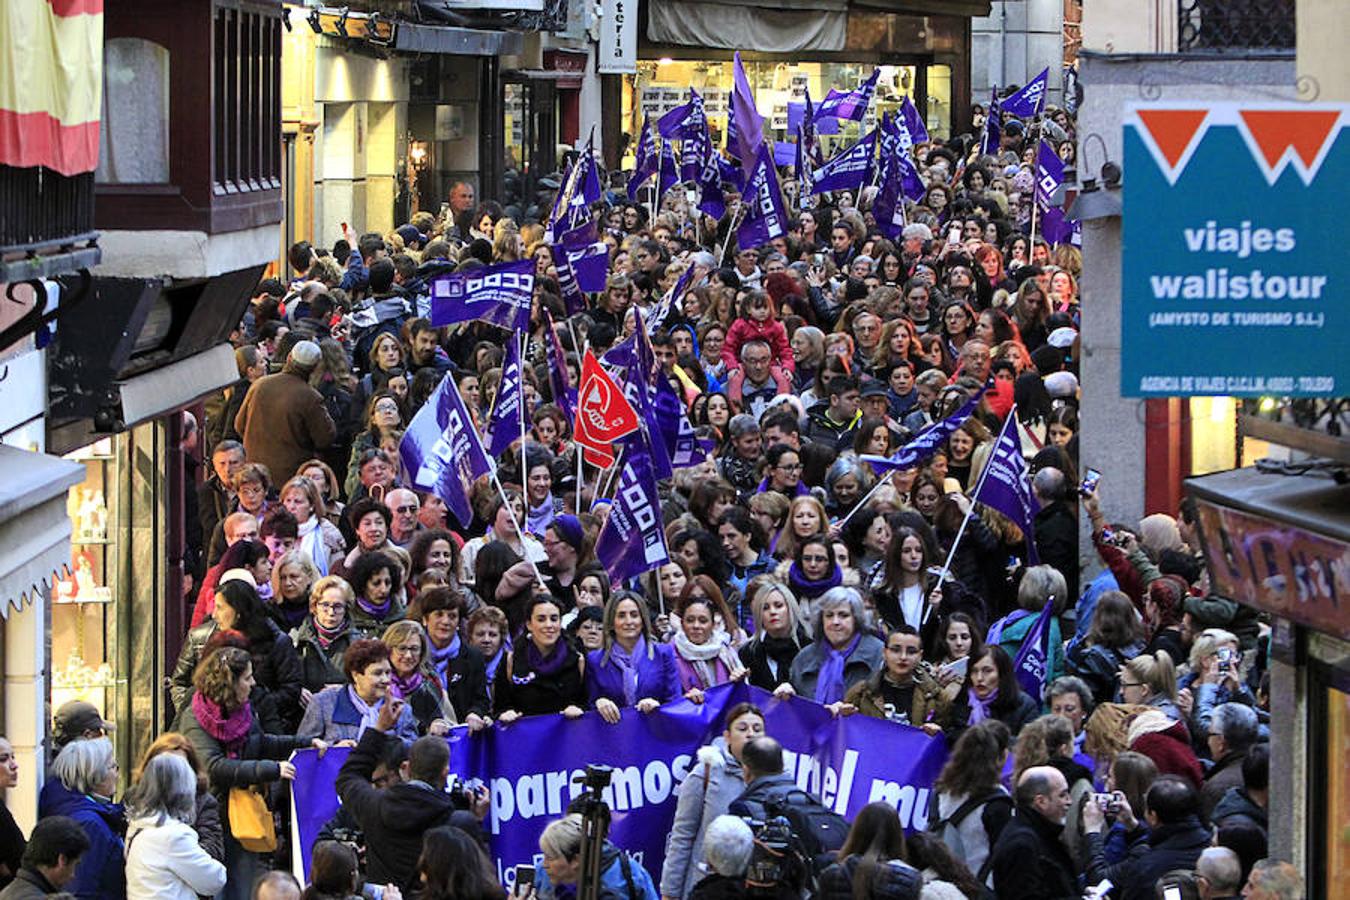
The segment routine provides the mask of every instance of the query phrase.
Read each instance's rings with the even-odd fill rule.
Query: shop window
[[[1350,897],[1350,694],[1327,685],[1323,699],[1326,716],[1324,744],[1326,781],[1324,820],[1313,830],[1314,840],[1322,843],[1317,873],[1323,880],[1322,888],[1314,896],[1333,897]]]
[[[105,42],[102,119],[100,131],[100,152],[95,181],[101,184],[161,184],[169,182],[169,97],[170,53],[167,48],[152,41],[139,38],[112,38]]]

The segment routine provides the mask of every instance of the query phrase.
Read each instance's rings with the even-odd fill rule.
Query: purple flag
[[[672,469],[683,468],[699,464],[705,460],[705,452],[688,417],[686,408],[680,396],[663,371],[656,376],[656,390],[653,406],[655,420],[669,458]]]
[[[661,150],[658,180],[659,187],[658,202],[672,188],[680,182],[680,177],[672,140],[663,140]]]
[[[1015,406],[1006,419],[991,453],[972,499],[1000,512],[1020,527],[1025,536],[1028,560],[1033,565],[1038,562],[1034,542],[1034,520],[1039,506],[1031,490],[1026,461],[1022,453],[1014,424],[1016,411]]]
[[[662,430],[657,409],[657,381],[662,375],[662,370],[651,345],[646,323],[640,311],[635,311],[635,329],[632,338],[632,354],[626,370],[626,380],[623,386],[624,395],[637,413],[648,440],[647,447],[653,473],[658,480],[668,478],[673,474],[673,467],[662,436]]]
[[[625,449],[621,473],[609,515],[599,533],[595,548],[596,557],[604,566],[615,585],[669,562],[663,526],[663,520],[656,478],[652,466],[650,448],[642,428],[619,441]]]
[[[980,151],[981,155],[996,155],[999,151],[1001,139],[1001,114],[996,89],[991,98],[985,123],[981,136]]]
[[[992,382],[988,382],[954,413],[920,432],[916,437],[890,457],[862,455],[861,459],[869,463],[878,475],[883,475],[892,470],[914,468],[930,458],[945,442],[974,412]]]
[[[815,110],[814,121],[831,118],[861,121],[864,117],[871,100],[880,72],[880,67],[875,67],[870,77],[856,89],[849,91],[831,90]]]
[[[1021,89],[1001,102],[1000,107],[1002,111],[1010,115],[1022,118],[1034,117],[1042,111],[1047,93],[1049,68],[1047,67]]]
[[[720,220],[726,213],[725,198],[722,186],[721,159],[720,153],[713,147],[710,137],[705,131],[702,141],[703,157],[702,164],[696,175],[695,181],[700,197],[697,208],[709,216]]]
[[[657,127],[658,134],[664,139],[676,139],[685,140],[706,129],[706,120],[703,100],[696,90],[690,87],[690,101],[668,112],[659,119]]]
[[[906,224],[904,202],[906,198],[916,202],[922,199],[926,192],[926,188],[907,151],[900,150],[884,164],[885,180],[873,204],[873,214],[879,230],[890,240],[897,241]]]
[[[453,377],[447,375],[409,424],[400,443],[400,457],[416,488],[433,493],[441,499],[465,528],[474,521],[469,497],[474,481],[492,471],[491,463],[486,455],[474,423],[459,394]]]
[[[522,389],[522,375],[518,335],[513,335],[506,343],[501,379],[494,402],[489,432],[490,436],[487,451],[492,457],[498,457],[508,449],[511,444],[522,436],[522,412],[521,405],[524,401]]]
[[[754,95],[745,72],[739,51],[734,54],[733,67],[733,92],[731,106],[735,113],[736,125],[737,155],[749,178],[755,163],[757,152],[764,139],[762,119],[757,110]]]
[[[1041,140],[1038,147],[1035,192],[1035,201],[1038,207],[1043,213],[1051,208],[1053,196],[1062,185],[1064,176],[1064,163],[1048,142]]]
[[[639,188],[659,169],[659,159],[648,119],[645,115],[636,152],[635,169],[627,184],[627,194],[631,202],[635,201]]]
[[[431,322],[437,327],[464,321],[480,320],[513,331],[528,330],[533,295],[535,263],[532,258],[454,272],[434,277],[431,283]]]
[[[649,324],[651,328],[660,328],[671,309],[682,308],[682,301],[685,294],[692,285],[695,266],[691,265],[686,268],[670,291],[660,300],[649,316]]]
[[[1039,227],[1040,235],[1052,246],[1057,246],[1063,244],[1070,244],[1074,246],[1081,246],[1081,221],[1066,219],[1063,209],[1056,207],[1051,207],[1044,212]]]
[[[856,190],[870,179],[878,132],[874,128],[847,149],[842,151],[828,161],[823,166],[812,173],[811,193],[817,194],[829,191]]]
[[[899,116],[907,132],[915,143],[924,143],[930,140],[926,127],[915,105],[909,96],[905,96],[900,107]]]
[[[747,207],[746,216],[737,231],[738,246],[742,248],[756,247],[786,233],[787,218],[774,166],[765,143],[761,141],[742,201]]]
[[[594,223],[588,220],[584,225],[561,236],[560,243],[573,274],[575,283],[580,292],[595,293],[605,290],[608,273],[608,245],[599,240]],[[568,314],[572,315],[585,309],[584,298],[576,298],[581,300],[580,308],[574,308],[572,300],[568,301]]]
[[[551,315],[546,308],[543,312],[547,328],[545,335],[548,348],[548,369],[550,386],[553,402],[562,408],[566,421],[570,423],[575,421],[577,389],[570,385],[565,353],[556,332]]]
[[[731,161],[724,158],[720,155],[715,155],[718,168],[720,181],[731,184],[739,192],[743,192],[746,181],[745,173],[742,167]]]
[[[1053,596],[1048,601],[1024,637],[1013,662],[1014,671],[1020,687],[1036,701],[1042,700],[1051,654],[1050,646],[1054,601]]]

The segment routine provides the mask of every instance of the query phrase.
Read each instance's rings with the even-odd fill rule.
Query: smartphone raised
[[[1101,474],[1098,470],[1088,467],[1079,488],[1079,494],[1085,497],[1094,492],[1099,484],[1101,478]]]
[[[523,895],[535,884],[536,870],[533,865],[516,865],[514,871],[515,875],[514,888],[514,892],[519,895]]]

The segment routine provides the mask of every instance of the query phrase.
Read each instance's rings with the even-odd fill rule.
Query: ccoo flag
[[[786,233],[787,218],[772,159],[767,144],[761,140],[743,198],[747,208],[745,217],[737,232],[738,246],[742,248],[757,247]]]
[[[870,77],[856,89],[849,91],[831,90],[815,110],[814,120],[830,118],[860,121],[864,118],[881,71],[880,67],[875,67]]]
[[[873,204],[873,214],[879,230],[890,240],[897,241],[906,224],[904,204],[906,199],[917,202],[925,196],[926,188],[908,152],[900,149],[883,168],[886,174],[885,181]]]
[[[870,180],[878,133],[874,128],[852,146],[833,157],[822,167],[812,173],[810,193],[814,194],[839,190],[854,190]]]
[[[899,117],[912,140],[916,143],[927,143],[930,139],[926,127],[915,105],[909,96],[904,96],[899,112]]]
[[[988,389],[993,384],[988,382],[954,413],[940,421],[931,425],[890,457],[862,455],[861,459],[869,463],[878,476],[892,470],[913,468],[930,458],[943,443],[972,415]]]
[[[649,119],[644,115],[643,123],[636,152],[635,169],[627,184],[627,195],[631,201],[636,201],[638,189],[659,169],[659,158],[652,135]]]
[[[434,277],[431,283],[431,322],[436,327],[467,321],[480,320],[513,331],[524,331],[528,329],[533,295],[535,264],[532,258],[518,261],[458,271]]]
[[[669,561],[657,483],[651,464],[650,450],[643,432],[638,430],[623,441],[624,449],[623,467],[609,515],[597,538],[595,552],[615,585],[664,564]]]
[[[1001,110],[997,97],[997,90],[995,89],[990,102],[980,142],[980,154],[985,155],[994,155],[998,153],[1001,142]]]
[[[733,91],[730,110],[734,115],[736,127],[734,136],[736,143],[734,155],[740,160],[748,177],[755,162],[758,149],[763,142],[763,121],[757,110],[753,91],[746,75],[739,51],[733,57]],[[732,137],[729,126],[728,140]]]
[[[518,336],[514,335],[507,342],[501,372],[501,380],[496,394],[490,425],[490,436],[487,451],[491,456],[497,457],[507,450],[511,444],[522,436],[522,412],[521,405],[523,401],[521,361]]]
[[[658,120],[657,130],[662,139],[675,139],[686,140],[706,130],[706,120],[703,99],[695,89],[690,87],[690,101],[668,112]]]
[[[441,499],[464,527],[469,527],[474,519],[469,497],[473,482],[492,471],[492,465],[485,453],[472,419],[459,394],[453,377],[447,375],[409,424],[400,443],[399,452],[405,471],[410,472],[415,488],[433,493]]]
[[[1034,519],[1039,506],[1031,490],[1026,462],[1022,453],[1015,426],[1016,412],[1015,406],[1006,419],[980,478],[973,500],[982,503],[1004,515],[1021,528],[1025,536],[1028,560],[1033,565],[1038,562],[1034,542]]]
[[[1035,201],[1039,210],[1043,213],[1051,208],[1053,196],[1062,185],[1064,177],[1064,163],[1048,142],[1041,140],[1038,147],[1035,192]]]
[[[663,140],[660,155],[658,182],[658,201],[672,188],[679,183],[680,178],[679,167],[675,156],[673,140]]]
[[[1047,92],[1049,70],[1048,66],[1027,84],[1015,93],[1002,101],[999,105],[1004,113],[1021,118],[1030,118],[1040,114],[1044,106]]]

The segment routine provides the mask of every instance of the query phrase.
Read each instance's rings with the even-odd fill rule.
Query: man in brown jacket
[[[325,406],[321,396],[307,381],[322,359],[320,347],[311,341],[300,341],[293,347],[281,372],[264,377],[253,383],[236,417],[235,428],[242,437],[248,461],[266,465],[276,484],[281,484],[295,475],[300,465],[331,445],[336,437],[336,427]]]

